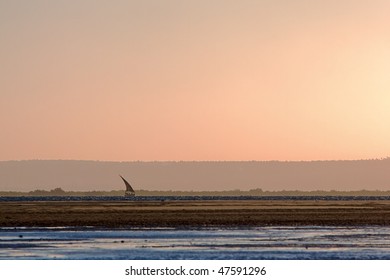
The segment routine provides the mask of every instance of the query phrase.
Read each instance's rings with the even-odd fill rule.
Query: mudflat
[[[85,227],[89,226],[105,228],[125,228],[172,227],[176,228],[185,227],[202,227],[273,226],[356,226],[372,225],[390,226],[390,201],[317,201],[295,200],[290,201],[282,200],[267,201],[263,200],[227,200],[219,201],[195,200],[193,201],[146,201],[73,201],[65,202],[61,201],[37,202],[0,202],[0,227]]]

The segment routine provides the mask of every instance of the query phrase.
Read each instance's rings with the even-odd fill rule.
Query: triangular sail
[[[120,175],[119,175],[122,179],[124,182],[126,186],[126,192],[130,192],[134,193],[135,192],[134,190],[128,182]]]

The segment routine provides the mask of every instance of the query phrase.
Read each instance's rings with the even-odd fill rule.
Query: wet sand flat
[[[77,201],[0,202],[0,227],[85,227],[89,226],[106,228],[157,227],[200,227],[275,226],[361,226],[390,225],[390,201],[316,201],[296,200],[292,201],[278,200],[271,201],[257,200],[245,201],[229,200],[217,201],[196,200],[192,201]]]

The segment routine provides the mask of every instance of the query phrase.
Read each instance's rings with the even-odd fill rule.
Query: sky
[[[239,0],[116,0],[112,1],[94,0],[0,0],[0,160],[49,159],[70,159],[111,161],[220,160],[312,160],[381,158],[390,156],[390,0]]]

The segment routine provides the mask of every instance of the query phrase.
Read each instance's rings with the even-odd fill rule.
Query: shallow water
[[[147,259],[254,259],[351,259],[390,259],[390,227],[262,227],[245,229],[239,228],[224,229],[220,228],[208,229],[155,229],[101,230],[89,228],[36,228],[32,229],[16,228],[0,228],[0,259]]]

